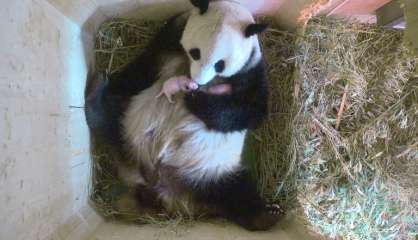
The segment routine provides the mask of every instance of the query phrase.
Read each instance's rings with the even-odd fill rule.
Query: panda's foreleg
[[[137,95],[139,93],[143,90],[150,87],[157,81],[168,54],[184,55],[184,51],[180,43],[180,41],[185,24],[186,24],[187,16],[179,15],[170,19],[162,26],[160,30],[149,42],[140,55],[135,58],[121,70],[111,74],[109,88],[111,93],[116,95],[131,96]]]
[[[261,198],[257,190],[255,182],[247,171],[241,171],[233,175],[228,175],[221,179],[196,188],[195,192],[197,197],[198,201],[204,201],[210,205],[220,210],[220,212],[225,214],[227,218],[237,223],[247,229],[253,231],[270,229],[277,221],[281,212],[277,210],[278,206],[267,204],[266,201]]]
[[[85,106],[85,114],[88,126],[93,134],[101,139],[113,144],[121,144],[120,127],[119,121],[126,106],[127,99],[122,96],[118,96],[109,94],[107,75],[103,72],[99,72],[89,77],[89,81],[94,82],[94,87],[90,88],[86,95]]]

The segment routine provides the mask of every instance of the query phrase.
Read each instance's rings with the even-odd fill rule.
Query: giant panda
[[[278,221],[279,206],[269,204],[262,198],[257,190],[255,182],[242,162],[241,157],[247,130],[256,128],[267,117],[268,86],[265,64],[257,35],[266,29],[266,24],[257,24],[249,11],[238,2],[230,0],[207,1],[203,0],[191,0],[195,8],[188,12],[174,17],[168,21],[140,55],[120,72],[108,75],[101,73],[95,75],[103,84],[98,85],[87,95],[86,114],[88,124],[92,132],[100,135],[121,148],[132,161],[120,163],[120,176],[137,187],[138,204],[153,208],[157,208],[169,214],[180,212],[195,216],[201,215],[218,216],[229,219],[250,230],[265,230],[271,228]],[[177,75],[187,75],[200,86],[197,90],[177,94],[173,104],[162,98],[156,98],[166,80]]]

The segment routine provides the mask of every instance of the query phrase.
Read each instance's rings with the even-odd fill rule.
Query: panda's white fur
[[[163,98],[155,98],[161,88],[164,81],[175,74],[184,58],[179,57],[168,60],[160,74],[160,79],[152,86],[133,98],[128,108],[122,123],[125,131],[124,135],[134,156],[138,156],[138,160],[150,169],[155,169],[157,165],[162,164],[177,169],[180,174],[191,182],[201,182],[213,180],[226,173],[238,170],[246,131],[242,131],[230,133],[223,133],[207,129],[202,121],[190,113],[186,108],[181,97],[177,96],[177,101],[173,105]]]
[[[257,35],[246,37],[242,36],[246,26],[251,23],[254,23],[254,19],[248,10],[238,3],[233,1],[215,1],[210,3],[208,11],[204,14],[200,14],[198,9],[193,10],[186,25],[181,41],[181,43],[186,52],[194,48],[199,48],[201,58],[197,61],[190,59],[191,68],[190,70],[191,78],[199,84],[202,85],[206,84],[210,81],[217,75],[224,77],[229,77],[235,74],[242,69],[247,62],[254,48],[255,48],[255,55],[253,58],[253,63],[257,63],[261,57]],[[220,60],[225,60],[225,69],[219,74],[215,72],[214,64]]]

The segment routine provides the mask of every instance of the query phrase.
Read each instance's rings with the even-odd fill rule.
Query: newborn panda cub
[[[187,92],[192,90],[196,90],[199,86],[193,81],[186,76],[177,76],[169,79],[165,82],[160,93],[157,96],[157,98],[162,97],[160,96],[165,95],[167,99],[170,103],[175,103],[172,99],[172,95],[176,94],[178,92],[182,91]]]
[[[247,130],[256,128],[267,117],[268,86],[264,61],[257,35],[265,30],[267,26],[263,24],[257,24],[249,11],[236,1],[228,0],[207,1],[201,0],[190,1],[195,7],[192,11],[175,17],[168,21],[161,30],[137,58],[120,72],[110,75],[108,84],[99,88],[89,99],[86,112],[88,123],[92,131],[104,132],[107,137],[115,139],[133,160],[129,163],[120,163],[120,176],[137,188],[137,197],[139,205],[148,208],[159,209],[167,214],[174,214],[178,212],[194,216],[202,215],[224,217],[250,230],[267,230],[277,222],[280,211],[278,205],[270,205],[260,196],[255,183],[241,160],[242,151]],[[176,101],[171,100],[175,93]],[[165,95],[168,99],[158,97]]]
[[[169,79],[164,82],[161,92],[156,96],[158,98],[164,95],[170,103],[174,103],[173,99],[172,101],[172,96],[179,92],[183,91],[184,92],[189,92],[193,90],[197,90],[198,88],[198,84],[186,76],[176,76]],[[222,83],[224,84],[218,84],[214,86],[207,89],[207,93],[215,95],[224,94],[230,93],[231,89],[231,88],[230,84]]]

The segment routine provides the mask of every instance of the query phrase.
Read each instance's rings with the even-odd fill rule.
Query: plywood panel
[[[0,129],[0,239],[26,240],[45,239],[70,217],[78,214],[78,210],[86,206],[88,197],[88,184],[90,180],[90,164],[88,131],[85,123],[83,110],[69,106],[82,106],[84,102],[83,96],[86,69],[84,64],[80,36],[80,28],[64,16],[47,2],[42,0],[21,0],[17,1],[4,1],[0,10],[0,29],[6,29],[8,34],[1,34],[0,63]]]
[[[317,14],[322,10],[328,6],[329,0],[285,0],[278,10],[275,17],[278,24],[283,27],[288,29],[293,30],[298,26],[302,25],[311,17]]]
[[[59,12],[70,19],[76,23],[76,24],[81,25],[86,21],[87,21],[90,16],[94,14],[98,7],[98,4],[93,0],[70,0],[72,1],[66,0],[47,0],[50,4],[56,8]]]
[[[406,26],[405,39],[406,41],[412,49],[414,49],[416,54],[418,54],[418,1],[416,0],[405,0],[405,4]],[[417,75],[418,73],[418,67],[417,69]]]
[[[328,14],[332,15],[343,16],[359,15],[363,15],[374,14],[375,10],[376,10],[384,5],[389,2],[391,1],[389,0],[347,0],[342,3]]]
[[[242,240],[314,240],[321,239],[308,235],[303,225],[294,221],[281,221],[275,228],[268,231],[254,232],[250,232],[234,224],[224,221],[212,221],[210,222],[196,222],[193,226],[183,225],[176,225],[168,226],[163,228],[151,225],[143,225],[141,226],[106,223],[100,226],[89,240],[136,240],[140,239],[155,240]]]

